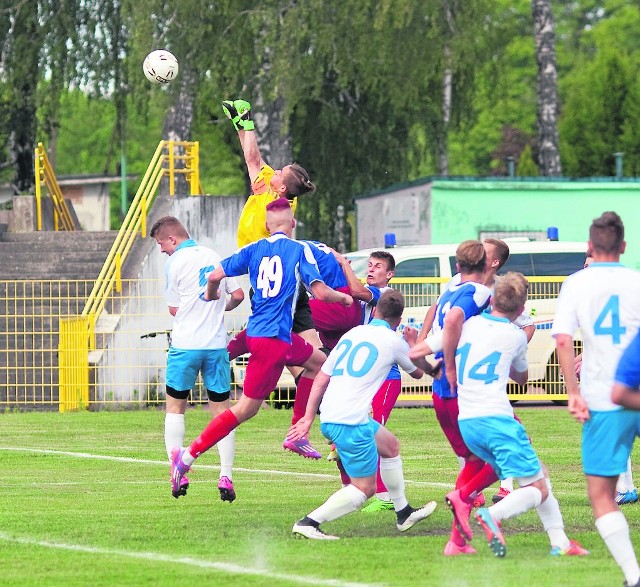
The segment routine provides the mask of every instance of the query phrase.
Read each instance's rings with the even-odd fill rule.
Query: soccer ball
[[[147,79],[153,83],[159,85],[163,85],[167,84],[177,77],[179,70],[179,65],[175,56],[167,50],[155,50],[147,55],[143,63],[143,70]]]

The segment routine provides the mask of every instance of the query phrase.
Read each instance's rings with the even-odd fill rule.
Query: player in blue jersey
[[[610,401],[616,367],[623,352],[635,337],[640,326],[640,273],[624,267],[619,260],[625,249],[624,224],[616,212],[605,212],[590,225],[588,248],[594,259],[590,266],[569,276],[562,285],[551,334],[555,337],[558,356],[568,394],[569,411],[582,425],[582,462],[597,529],[614,559],[623,572],[627,585],[634,586],[640,582],[640,567],[631,542],[627,520],[615,501],[617,478],[625,469],[634,439],[640,428],[640,413],[622,408]],[[579,384],[575,374],[573,334],[579,328],[582,336],[584,350]]]
[[[500,521],[511,518],[535,507],[551,542],[551,555],[576,556],[590,554],[575,541],[570,541],[566,535],[558,503],[551,490],[551,485],[522,425],[516,418],[506,393],[507,383],[510,377],[520,385],[526,384],[528,374],[526,357],[527,341],[525,333],[512,322],[523,312],[527,294],[527,282],[522,274],[510,272],[496,283],[493,294],[491,311],[470,318],[464,324],[456,352],[459,417],[459,426],[464,442],[471,452],[492,466],[499,476],[516,478],[520,487],[489,508],[479,508],[475,517],[485,531],[490,548],[496,556],[503,557],[506,553],[506,545],[499,526]]]
[[[345,306],[338,303],[328,303],[311,297],[309,301],[313,322],[325,349],[332,350],[343,335],[360,322],[360,304],[355,303],[350,306]],[[334,253],[332,249],[325,244],[317,241],[300,241],[308,244],[318,266],[319,271],[325,283],[334,289],[356,297],[364,297],[360,286],[356,292],[352,291],[340,261],[343,257]]]
[[[369,405],[393,363],[398,363],[415,378],[422,377],[423,371],[415,367],[407,356],[408,346],[394,331],[400,324],[404,302],[401,292],[390,290],[381,295],[377,308],[377,317],[367,325],[358,326],[345,335],[330,354],[315,381],[305,416],[289,430],[289,438],[294,439],[307,436],[319,407],[322,433],[336,445],[351,482],[336,492],[322,505],[294,524],[293,533],[310,539],[335,540],[339,537],[325,534],[319,527],[322,523],[334,520],[358,509],[374,494],[379,455],[382,475],[394,504],[397,528],[401,531],[407,530],[434,511],[437,503],[431,502],[419,509],[412,508],[405,497],[403,472],[398,440],[383,426],[369,417]]]
[[[224,322],[224,312],[238,306],[244,300],[244,293],[234,278],[224,279],[221,288],[226,295],[214,303],[205,303],[199,297],[204,291],[208,276],[221,262],[220,256],[214,251],[197,243],[189,237],[187,230],[177,218],[169,216],[158,219],[151,229],[150,234],[160,246],[161,251],[169,256],[165,266],[165,292],[170,314],[174,316],[170,346],[167,357],[166,382],[166,408],[164,432],[165,445],[169,459],[173,447],[182,445],[185,437],[185,414],[188,396],[200,372],[207,391],[211,416],[215,417],[230,406],[230,371],[229,358],[226,348],[226,330]],[[220,456],[220,472],[218,487],[222,500],[232,502],[236,497],[232,479],[232,469],[235,451],[235,434],[231,433],[217,445]],[[186,494],[189,484],[188,479],[183,477],[176,497]]]
[[[443,552],[448,556],[472,553],[476,551],[468,543],[473,535],[468,522],[474,500],[481,491],[495,482],[498,478],[492,467],[474,455],[465,444],[458,425],[458,404],[456,386],[455,352],[464,321],[478,314],[489,305],[491,290],[483,284],[486,259],[486,254],[483,244],[476,240],[468,240],[460,244],[456,251],[457,266],[461,276],[460,280],[452,280],[438,299],[434,316],[433,335],[441,338],[443,350],[436,354],[436,358],[444,359],[444,376],[434,379],[432,398],[437,419],[454,452],[464,463],[456,481],[454,492],[447,493],[446,500],[455,518],[450,537]],[[410,357],[416,361],[424,357],[424,347],[421,343],[411,348]]]
[[[292,347],[309,344],[292,334],[293,314],[300,277],[317,299],[340,302],[349,305],[353,302],[351,296],[328,287],[322,280],[308,246],[290,238],[295,222],[291,208],[286,199],[282,198],[267,205],[267,223],[271,236],[245,246],[226,259],[209,276],[204,301],[219,299],[219,283],[224,277],[248,274],[255,293],[251,300],[252,310],[246,329],[248,349],[250,353],[243,392],[237,403],[214,419],[187,449],[177,447],[173,449],[171,475],[173,488],[178,488],[181,480],[195,459],[222,439],[244,421],[256,415],[262,403],[276,385]]]
[[[634,410],[640,410],[640,331],[626,349],[623,354],[616,370],[612,392],[612,401],[616,404]]]

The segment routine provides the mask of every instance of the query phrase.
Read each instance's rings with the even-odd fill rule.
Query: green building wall
[[[356,219],[359,249],[369,233],[367,246],[378,246],[370,243],[374,238],[382,241],[384,232],[397,232],[403,236],[397,244],[431,244],[456,243],[466,239],[478,238],[481,232],[518,231],[546,232],[547,228],[553,226],[558,228],[560,241],[584,241],[586,246],[589,226],[594,218],[609,210],[616,211],[624,221],[627,248],[621,262],[630,267],[640,270],[640,179],[592,178],[582,180],[566,179],[471,178],[467,179],[424,178],[416,181],[356,197]],[[403,232],[397,220],[391,225],[380,212],[382,205],[412,219],[410,230]]]
[[[617,212],[625,223],[626,251],[622,258],[624,264],[640,270],[640,182],[600,181],[595,182],[565,181],[556,182],[524,181],[433,181],[431,188],[432,203],[431,212],[432,225],[431,232],[433,244],[456,242],[477,236],[481,231],[508,231],[515,230],[546,231],[547,227],[556,226],[559,231],[559,239],[567,241],[587,241],[589,227],[593,219],[609,209]],[[476,236],[470,237],[470,231]]]

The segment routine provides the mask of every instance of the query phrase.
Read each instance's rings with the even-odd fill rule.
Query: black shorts
[[[313,330],[314,328],[308,294],[304,284],[299,283],[298,297],[294,314],[292,332],[298,334],[307,330]]]

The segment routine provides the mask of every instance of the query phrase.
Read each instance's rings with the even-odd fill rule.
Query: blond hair
[[[504,314],[520,313],[521,309],[524,305],[526,301],[528,292],[528,282],[522,273],[509,271],[502,277],[496,277],[492,299],[492,305],[494,309]]]

